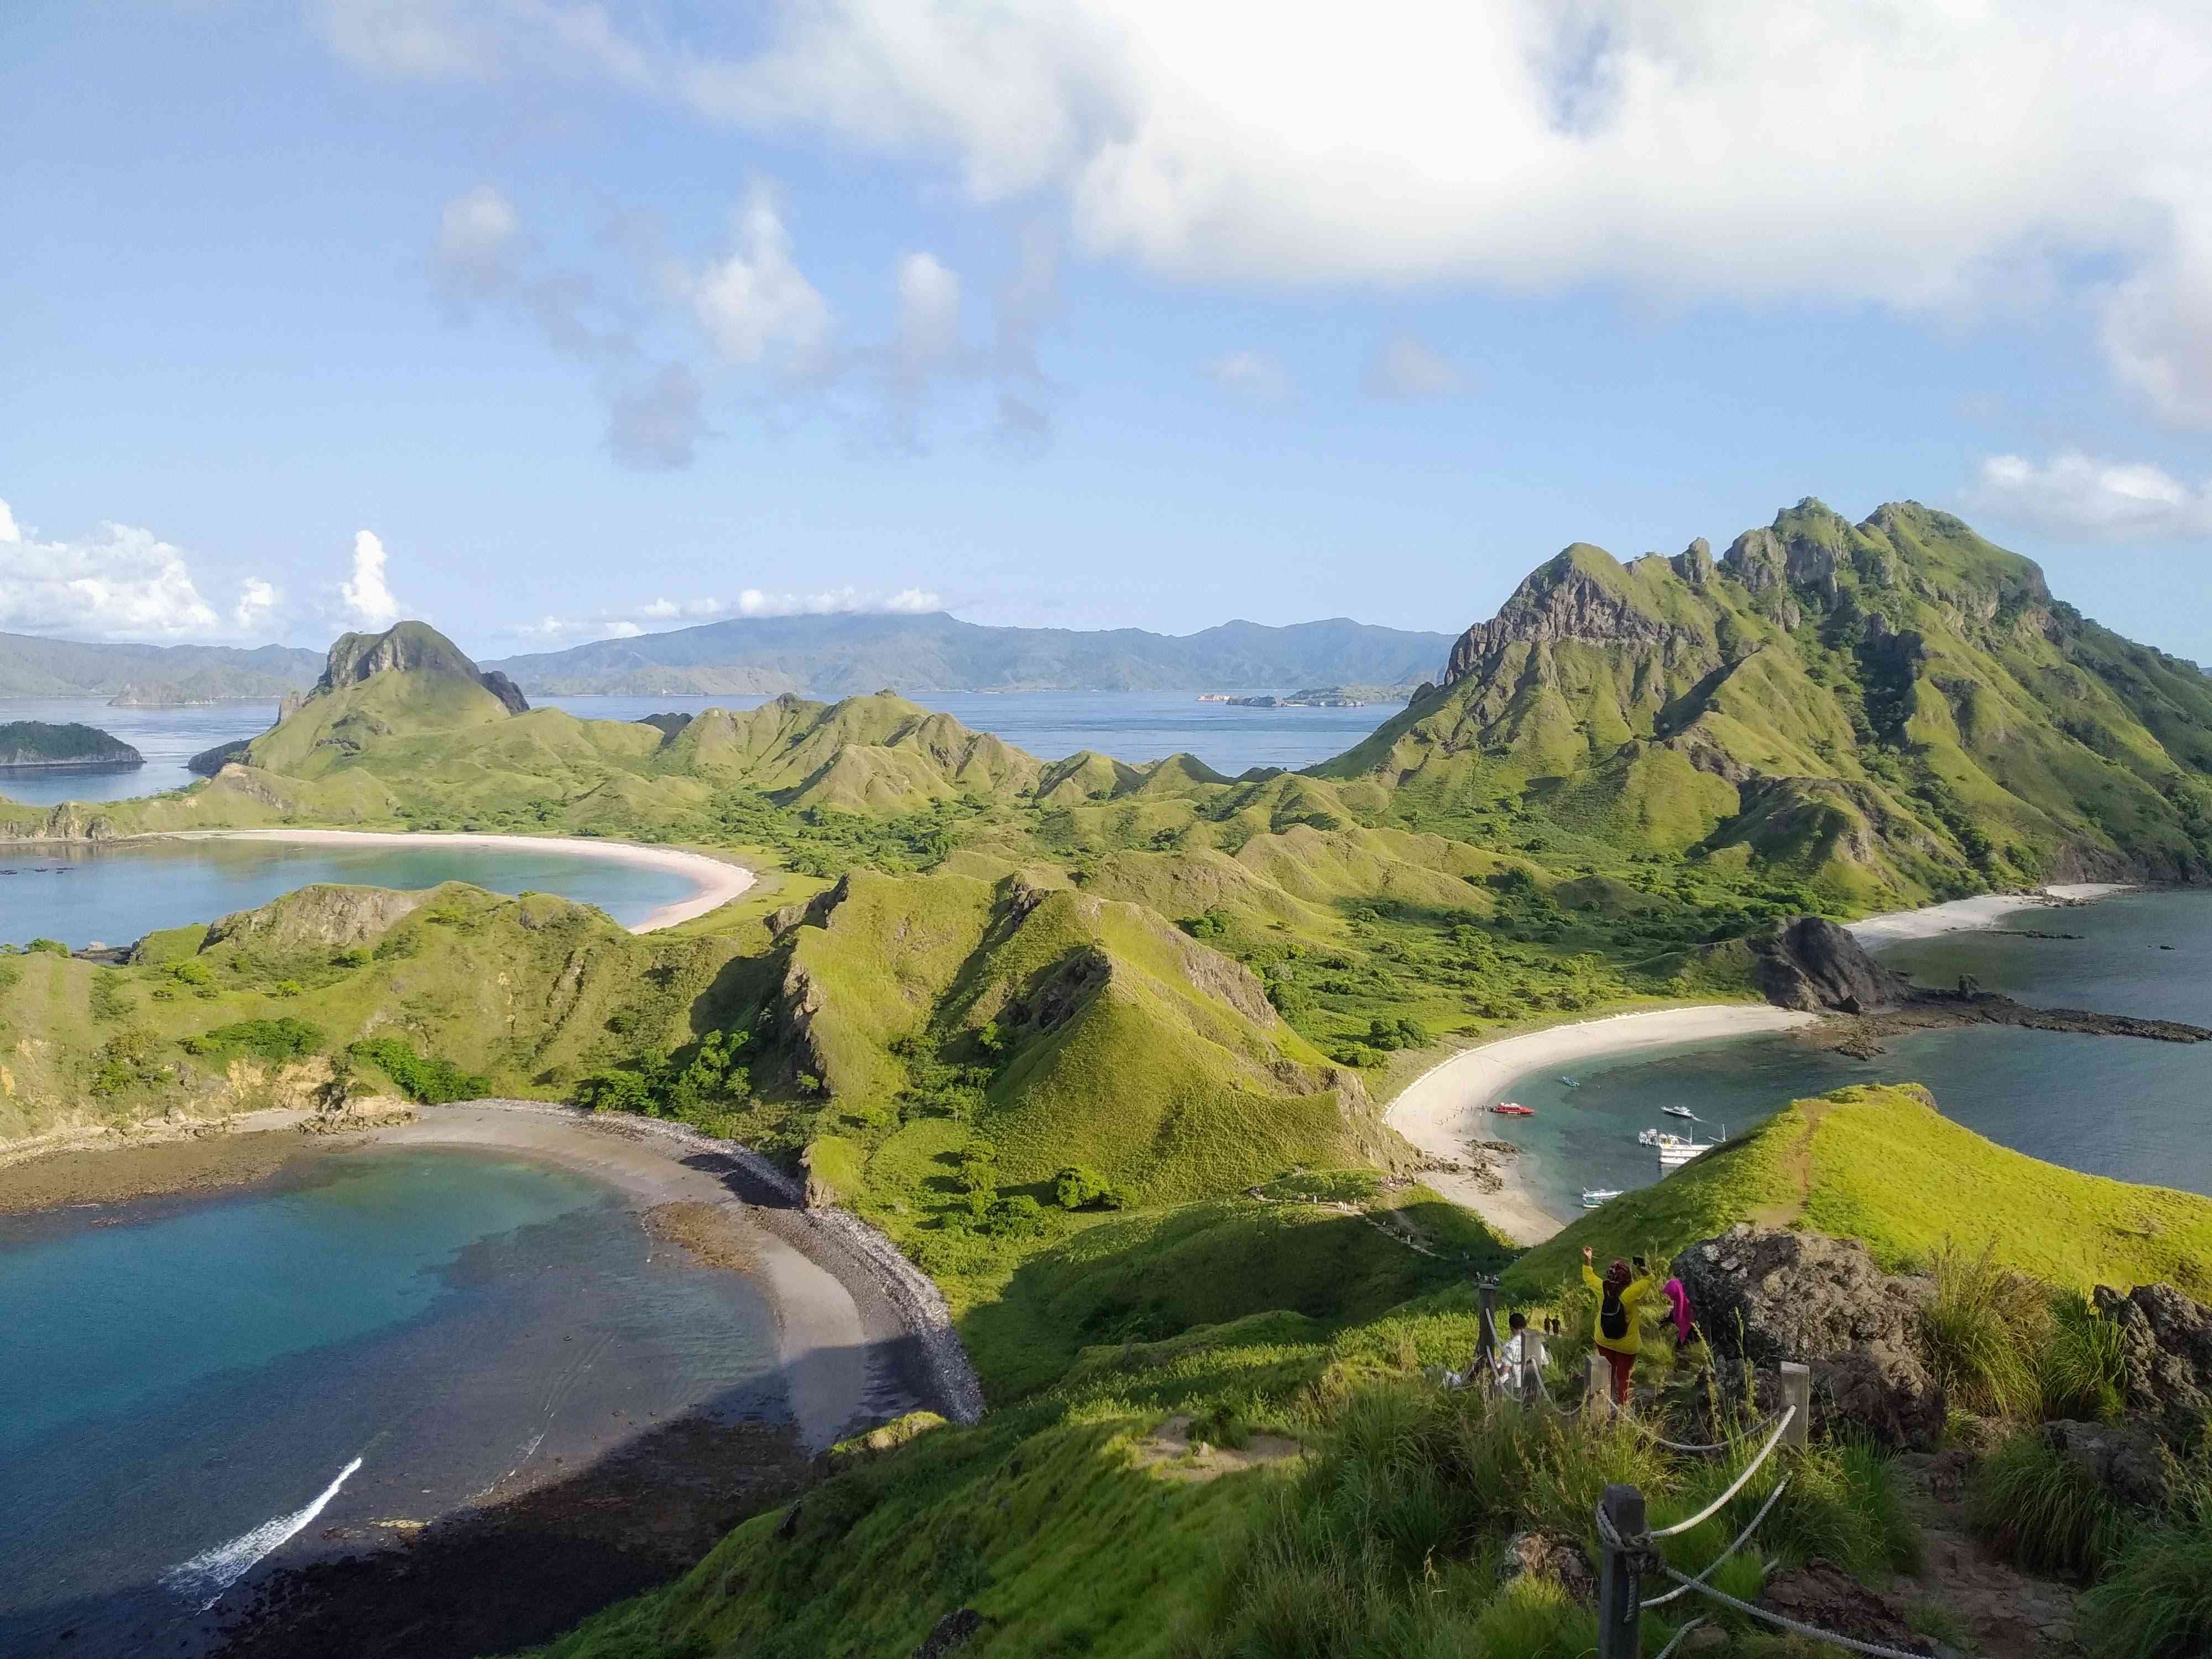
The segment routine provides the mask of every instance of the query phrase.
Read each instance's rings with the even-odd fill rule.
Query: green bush
[[[2093,1579],[2119,1553],[2132,1528],[2131,1517],[2091,1474],[2064,1458],[2038,1431],[2019,1434],[1996,1449],[1976,1472],[1967,1492],[1969,1523],[2002,1554],[2029,1571],[2066,1572]]]
[[[467,1073],[446,1059],[423,1056],[401,1038],[387,1036],[358,1041],[348,1050],[354,1058],[375,1063],[406,1097],[419,1103],[434,1104],[482,1097],[489,1091],[489,1080],[482,1075]]]
[[[24,948],[27,953],[44,953],[67,957],[70,953],[68,946],[60,941],[44,937],[33,939]]]
[[[289,1016],[277,1018],[245,1021],[216,1028],[196,1037],[182,1038],[181,1044],[187,1053],[204,1056],[250,1055],[272,1064],[284,1064],[324,1050],[327,1041],[325,1032],[314,1025]]]
[[[1931,1370],[1952,1401],[1987,1416],[2023,1417],[2041,1402],[2035,1355],[2046,1345],[2052,1320],[2048,1291],[2036,1282],[1996,1263],[1994,1243],[1973,1257],[1947,1245],[1935,1263],[1936,1294],[1922,1315],[1922,1334]]]
[[[1054,1176],[1054,1199],[1062,1209],[1073,1211],[1091,1208],[1118,1211],[1125,1206],[1125,1196],[1091,1170],[1078,1164],[1061,1167]]]

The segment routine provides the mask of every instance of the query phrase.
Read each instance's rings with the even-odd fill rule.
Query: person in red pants
[[[1616,1258],[1601,1280],[1594,1269],[1592,1250],[1587,1246],[1583,1249],[1584,1282],[1600,1297],[1595,1327],[1595,1344],[1611,1367],[1611,1388],[1613,1404],[1623,1407],[1627,1404],[1632,1371],[1641,1346],[1638,1307],[1654,1288],[1650,1277],[1636,1277],[1628,1262]]]

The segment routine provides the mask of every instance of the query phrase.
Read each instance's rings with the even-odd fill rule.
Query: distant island
[[[143,765],[143,757],[138,750],[100,729],[81,724],[52,724],[36,720],[0,724],[0,769],[13,770],[33,768],[136,768]]]
[[[1264,695],[1243,696],[1213,693],[1200,694],[1197,701],[1245,708],[1351,708],[1384,704],[1403,704],[1410,701],[1415,687],[1409,685],[1364,685],[1357,684],[1303,689],[1283,696]]]
[[[89,642],[0,631],[0,697],[105,697],[114,706],[185,705],[241,699],[276,701],[286,691],[312,685],[323,666],[323,653],[275,645],[250,648],[195,645],[159,646],[125,642]]]

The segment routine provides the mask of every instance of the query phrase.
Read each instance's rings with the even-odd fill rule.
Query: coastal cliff
[[[0,769],[57,768],[135,768],[143,764],[143,756],[134,747],[95,727],[76,723],[56,724],[37,721],[0,723]]]

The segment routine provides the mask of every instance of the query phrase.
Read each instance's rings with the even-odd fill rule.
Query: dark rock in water
[[[138,750],[103,730],[79,723],[57,724],[27,720],[0,724],[0,769],[134,768],[143,765],[143,757]]]
[[[1805,916],[1788,920],[1745,940],[1753,957],[1753,981],[1770,1003],[1784,1007],[1816,1012],[1871,1013],[1897,1007],[1911,992],[1906,978],[1880,964],[1847,929],[1819,917]]]
[[[2069,1463],[2082,1471],[2124,1505],[2144,1510],[2155,1510],[2165,1502],[2168,1487],[2168,1462],[2163,1443],[2152,1428],[2136,1423],[2112,1425],[2069,1420],[2046,1422],[2042,1431],[2046,1443]]]
[[[1927,1656],[1939,1652],[1931,1640],[1914,1633],[1901,1613],[1882,1596],[1862,1584],[1826,1558],[1814,1557],[1802,1566],[1771,1575],[1759,1597],[1759,1604],[1777,1614],[1850,1638]]]
[[[924,1641],[913,1650],[913,1659],[938,1659],[963,1646],[980,1632],[983,1622],[981,1615],[972,1608],[963,1607],[945,1615],[938,1621]]]
[[[1565,1534],[1541,1528],[1513,1534],[1505,1542],[1498,1567],[1498,1577],[1502,1583],[1525,1576],[1555,1583],[1570,1598],[1585,1605],[1595,1606],[1597,1594],[1597,1577],[1580,1541]]]
[[[247,738],[232,740],[192,755],[186,762],[187,769],[197,775],[211,776],[233,762],[243,760],[253,739]]]
[[[1920,1357],[1916,1340],[1920,1314],[1935,1291],[1932,1279],[1883,1273],[1861,1242],[1780,1230],[1759,1231],[1746,1228],[1686,1248],[1670,1267],[1684,1285],[1695,1317],[1717,1356],[1765,1369],[1786,1361],[1805,1364],[1814,1371],[1815,1413],[1824,1421],[1856,1425],[1886,1444],[1926,1449],[1941,1436],[1946,1416],[1945,1394]]]
[[[2212,1311],[2167,1284],[2137,1286],[2124,1297],[2105,1286],[2095,1287],[2092,1297],[2098,1314],[2118,1325],[2126,1373],[2126,1407],[2130,1418],[2152,1423],[2171,1439],[2186,1443],[2202,1424],[2203,1413],[2212,1407]]]

